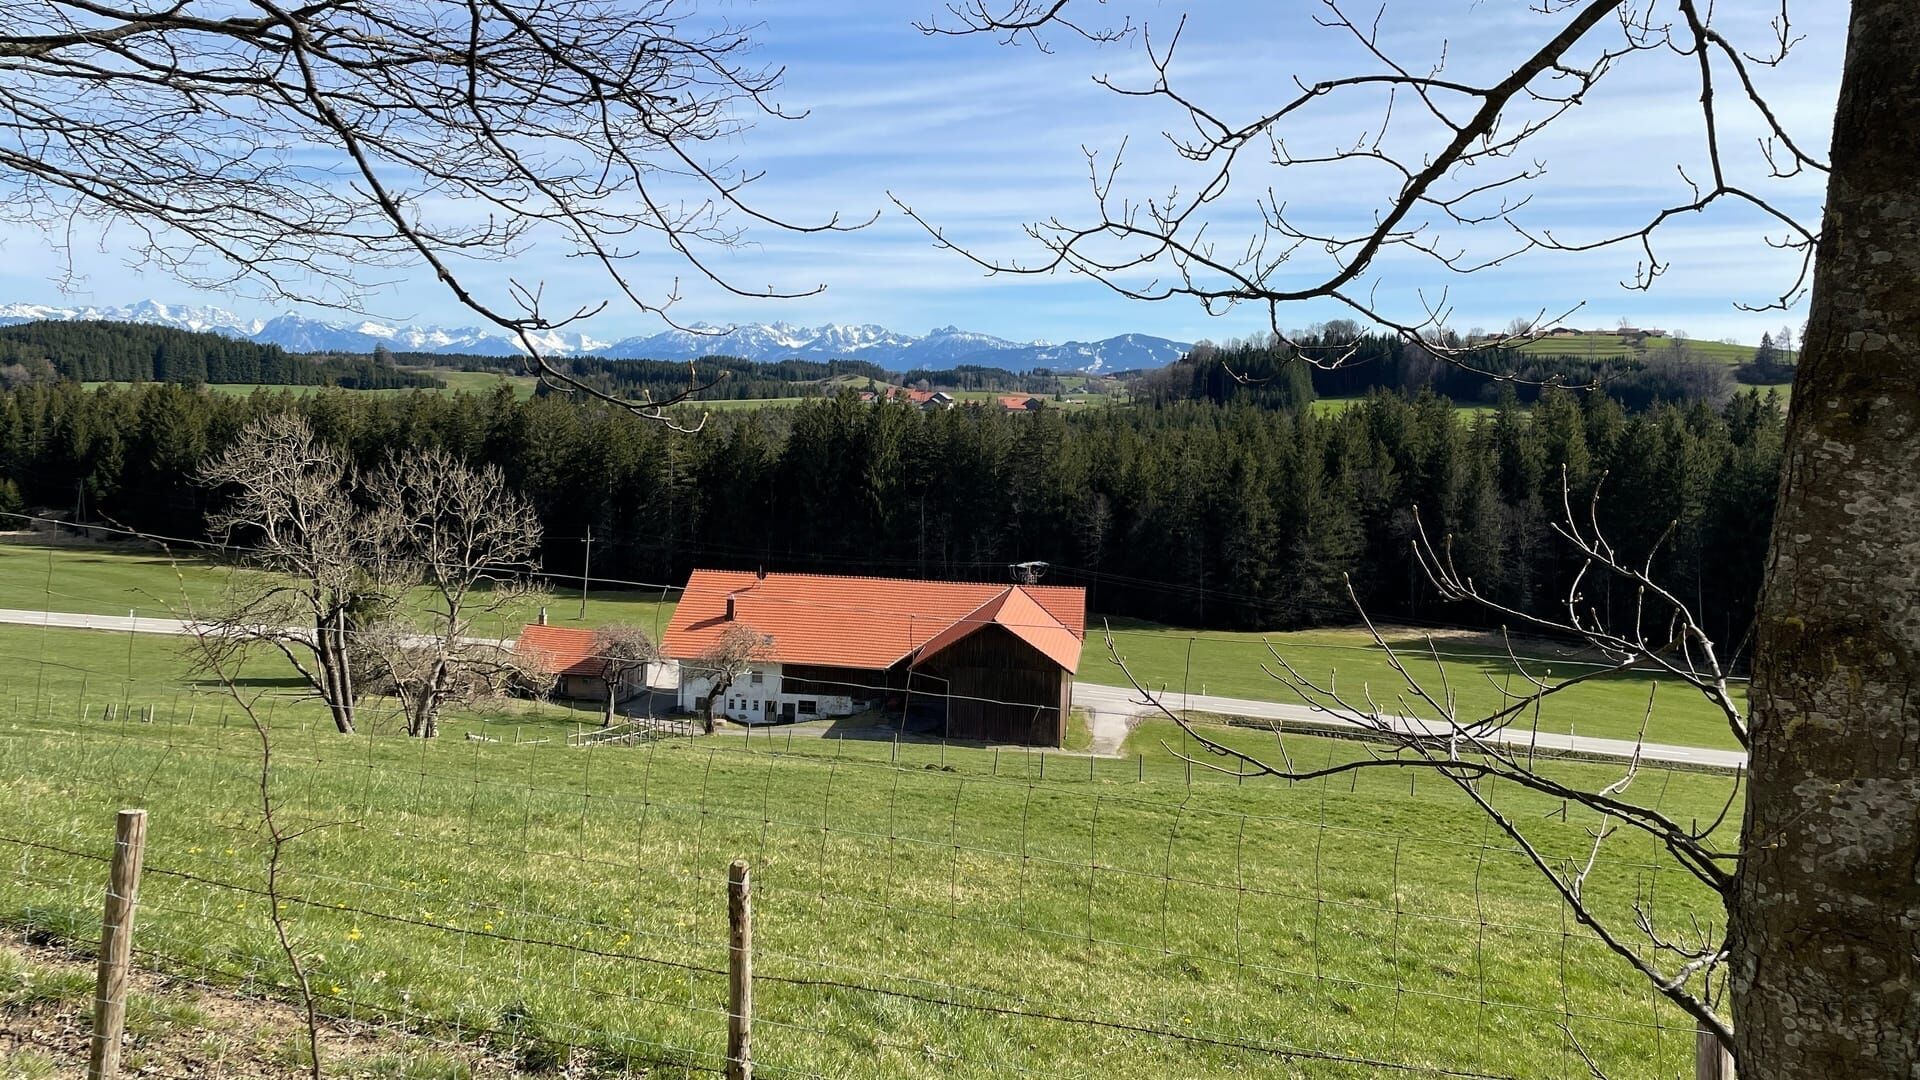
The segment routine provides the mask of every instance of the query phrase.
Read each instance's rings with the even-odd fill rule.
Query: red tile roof
[[[515,646],[517,652],[538,662],[544,670],[555,675],[600,677],[603,665],[593,654],[595,632],[584,629],[535,624],[524,626]]]
[[[1014,395],[1016,396],[1000,396],[996,399],[1000,407],[1007,410],[1024,411],[1028,409],[1029,402],[1033,399],[1029,396]]]
[[[1076,633],[1054,617],[1021,586],[1006,586],[979,608],[960,619],[919,648],[915,660],[916,664],[938,653],[985,625],[998,625],[1013,633],[1071,673],[1076,671],[1081,654],[1083,633]]]
[[[663,651],[669,658],[692,659],[710,647],[728,627],[727,600],[734,598],[734,620],[773,638],[768,659],[775,662],[883,670],[917,653],[923,658],[985,625],[997,624],[1016,634],[1070,672],[1076,671],[1085,631],[1085,590],[1077,587],[938,582],[907,579],[802,574],[770,574],[762,578],[751,572],[696,570],[664,634]]]

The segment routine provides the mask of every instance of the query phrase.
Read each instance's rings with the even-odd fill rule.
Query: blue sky
[[[762,122],[722,148],[767,175],[752,188],[764,209],[801,219],[882,212],[873,226],[854,234],[800,236],[758,227],[721,265],[742,284],[827,288],[820,295],[780,303],[730,297],[690,279],[666,252],[637,262],[637,276],[664,291],[677,275],[684,297],[674,314],[686,321],[872,322],[915,333],[949,323],[1015,338],[1090,339],[1133,330],[1187,340],[1239,336],[1262,329],[1264,314],[1251,309],[1211,318],[1191,301],[1131,302],[1080,276],[989,278],[902,217],[887,199],[890,192],[975,250],[996,258],[1031,259],[1040,253],[1021,226],[1049,216],[1085,223],[1093,212],[1082,146],[1108,154],[1127,141],[1121,191],[1142,198],[1190,188],[1199,174],[1171,154],[1158,133],[1179,119],[1158,102],[1118,97],[1092,83],[1096,72],[1136,84],[1146,72],[1141,38],[1103,46],[1062,40],[1051,55],[977,38],[925,38],[910,23],[931,16],[935,4],[825,0],[709,4],[715,16],[758,24],[759,60],[788,70],[777,100],[806,119]],[[1509,318],[1585,305],[1569,322],[1610,327],[1617,319],[1749,341],[1805,312],[1746,314],[1734,302],[1766,302],[1792,281],[1796,259],[1767,247],[1756,215],[1728,208],[1668,226],[1657,249],[1672,266],[1648,294],[1622,289],[1641,254],[1632,248],[1589,254],[1538,253],[1476,276],[1457,276],[1422,258],[1383,259],[1369,283],[1381,305],[1401,317],[1446,289],[1456,328],[1503,326]],[[1571,241],[1626,229],[1687,192],[1675,165],[1704,176],[1694,60],[1660,52],[1628,58],[1593,97],[1529,148],[1547,168],[1524,217]],[[1115,0],[1099,8],[1082,0],[1092,18],[1133,18],[1164,38],[1184,9],[1189,15],[1172,78],[1226,117],[1244,120],[1304,80],[1367,70],[1368,60],[1349,36],[1313,25],[1320,0]],[[1382,46],[1412,67],[1429,68],[1445,48],[1449,76],[1486,79],[1551,35],[1558,21],[1531,12],[1529,0],[1393,0],[1379,24]],[[198,293],[153,271],[130,266],[115,233],[78,235],[72,254],[81,285],[64,295],[55,285],[60,263],[43,235],[13,225],[1,229],[0,301],[112,304],[144,298],[273,311],[243,298]],[[1212,208],[1210,234],[1226,246],[1251,228],[1254,197],[1270,188],[1303,220],[1336,229],[1366,222],[1387,192],[1377,171],[1249,168]],[[1800,4],[1792,28],[1806,37],[1779,68],[1759,69],[1769,100],[1801,143],[1824,154],[1844,43],[1844,4]],[[555,300],[588,302],[608,295],[603,281],[559,250],[536,246],[511,264],[471,268],[483,295],[503,298],[508,278],[542,282]],[[1330,99],[1286,129],[1296,153],[1324,152],[1378,126],[1378,99]],[[392,319],[468,326],[476,321],[423,274],[367,297],[369,312]],[[1753,143],[1754,117],[1726,95],[1723,122],[1736,176],[1765,176]],[[1725,32],[1754,53],[1769,48],[1771,3],[1722,4]],[[1806,221],[1817,219],[1819,183],[1809,179],[1758,185]],[[614,306],[588,329],[609,339],[660,328],[648,315]],[[1444,233],[1442,242],[1489,254],[1512,236],[1488,228]],[[1433,143],[1404,102],[1393,132],[1408,156]],[[1287,327],[1345,315],[1328,304],[1304,304],[1281,316]],[[1281,272],[1302,281],[1327,264],[1305,252]],[[1373,5],[1349,13],[1371,20]]]

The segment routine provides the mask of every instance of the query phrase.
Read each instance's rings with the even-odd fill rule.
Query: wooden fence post
[[[115,842],[104,909],[88,1073],[88,1080],[112,1080],[118,1075],[122,1034],[125,1019],[132,931],[147,828],[147,812],[142,809],[122,809],[117,816]]]
[[[751,1039],[752,1011],[752,931],[750,870],[746,860],[735,860],[730,865],[728,878],[729,936],[729,982],[727,1059],[725,1070],[726,1080],[752,1080]]]
[[[1696,1033],[1695,1080],[1735,1080],[1735,1072],[1732,1058],[1714,1033],[1700,1028]]]

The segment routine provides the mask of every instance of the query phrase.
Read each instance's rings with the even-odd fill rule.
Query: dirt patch
[[[311,1076],[304,1011],[289,1003],[137,971],[132,976],[121,1075],[126,1078],[291,1078]],[[16,933],[0,933],[0,1079],[41,1080],[84,1076],[88,1057],[95,969],[93,961],[69,949],[33,944]],[[320,1054],[325,1076],[401,1080],[482,1080],[520,1076],[513,1053],[492,1047],[436,1040],[381,1025],[326,1019],[319,1028]],[[566,1076],[570,1070],[556,1069],[549,1075]]]

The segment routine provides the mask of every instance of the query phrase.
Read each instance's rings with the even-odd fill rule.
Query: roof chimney
[[[736,602],[733,594],[729,594],[726,599],[726,613],[725,617],[727,621],[734,621],[736,617]]]
[[[538,614],[538,625],[543,626],[548,625],[548,612],[546,606],[540,606]]]

